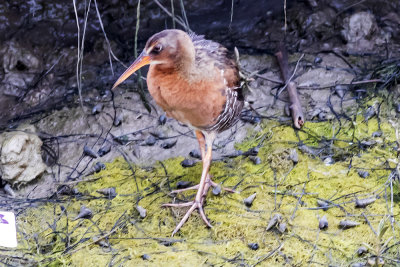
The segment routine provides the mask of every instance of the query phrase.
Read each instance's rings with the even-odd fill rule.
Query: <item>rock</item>
[[[314,63],[317,64],[318,64],[322,62],[323,61],[322,58],[317,56],[316,58],[315,56]]]
[[[266,229],[268,231],[270,230],[275,226],[282,221],[282,215],[278,213],[276,213],[270,220]]]
[[[111,144],[106,144],[98,150],[97,154],[101,157],[107,154],[111,151]]]
[[[281,224],[280,222],[277,228],[279,232],[283,234],[287,229],[287,224],[282,222]]]
[[[92,169],[93,169],[93,172],[97,173],[101,171],[102,170],[106,169],[106,167],[104,163],[100,162],[96,162]]]
[[[328,221],[326,215],[324,215],[319,221],[319,229],[324,230],[322,229],[327,229],[329,224],[328,225]]]
[[[244,200],[244,204],[248,207],[250,207],[252,204],[256,196],[256,193],[255,193],[251,195],[245,199]]]
[[[360,223],[348,220],[341,220],[339,224],[339,228],[343,229],[347,229],[355,227],[359,225]]]
[[[147,214],[147,210],[142,207],[138,205],[137,204],[136,209],[139,213],[139,215],[141,218],[145,218]]]
[[[157,141],[157,140],[153,135],[149,135],[144,142],[143,145],[148,146],[153,146]]]
[[[150,256],[148,254],[144,254],[141,256],[143,260],[150,260]]]
[[[221,185],[218,184],[216,187],[214,187],[212,191],[213,195],[217,195],[216,196],[220,194],[222,190]]]
[[[251,250],[258,250],[259,248],[259,247],[258,243],[249,243],[248,246]]]
[[[84,156],[88,156],[92,158],[97,158],[98,156],[96,152],[92,149],[89,147],[85,145],[83,149],[83,154]]]
[[[357,208],[364,208],[369,205],[375,202],[376,200],[376,198],[374,197],[369,197],[371,198],[361,199],[356,199],[355,206]]]
[[[100,113],[103,109],[103,105],[104,104],[100,103],[96,105],[92,108],[92,115],[95,115]]]
[[[114,126],[117,127],[121,125],[123,120],[123,115],[124,114],[120,113],[116,116],[115,117],[113,123]]]
[[[289,158],[294,162],[292,163],[297,164],[299,160],[298,158],[298,154],[296,149],[292,149],[291,148]]]
[[[189,187],[191,184],[191,182],[189,181],[178,181],[176,185],[177,187],[177,189],[181,189]]]
[[[362,178],[367,178],[369,176],[369,172],[367,171],[362,170],[358,170],[358,175]]]
[[[317,204],[319,208],[320,207],[325,211],[327,211],[329,208],[329,204],[326,202],[321,200],[317,200]]]
[[[190,159],[185,159],[181,162],[181,166],[185,168],[194,166],[196,163],[194,160]]]
[[[249,156],[249,159],[254,163],[252,164],[257,165],[261,164],[261,159],[257,156]]]
[[[332,157],[327,157],[326,159],[325,157],[324,163],[326,166],[330,166],[330,165],[334,164],[334,161]]]
[[[35,128],[31,125],[24,125],[26,126],[19,127],[17,131],[7,132],[0,135],[0,171],[3,180],[8,182],[11,184],[24,184],[33,180],[42,174],[46,170],[46,166],[43,161],[41,155],[42,140],[35,134]]]
[[[108,188],[104,188],[96,190],[96,192],[97,192],[109,198],[110,199],[112,199],[116,197],[117,196],[116,189],[115,187],[112,187]]]
[[[349,90],[349,86],[347,85],[337,84],[339,85],[336,85],[334,89],[336,94],[341,98],[343,98],[346,92]]]
[[[194,158],[201,159],[201,155],[199,151],[200,150],[195,149],[191,151],[190,150],[189,155]]]
[[[382,131],[376,131],[372,133],[372,137],[381,137],[382,135]]]
[[[164,125],[166,123],[167,119],[167,118],[164,114],[160,116],[158,120],[158,121],[160,125]]]
[[[172,139],[174,140],[168,140],[161,144],[160,147],[164,149],[168,149],[174,147],[177,142],[177,139]]]
[[[358,248],[357,251],[358,256],[361,256],[367,252],[368,252],[368,249],[366,247],[362,246]]]
[[[83,205],[80,207],[80,211],[79,214],[73,219],[75,220],[83,218],[84,219],[88,219],[92,218],[93,214],[92,210]]]
[[[343,39],[347,42],[347,46],[348,50],[355,51],[359,51],[372,50],[375,45],[379,45],[385,42],[384,36],[380,32],[380,30],[377,25],[374,15],[368,12],[360,12],[352,14],[351,16],[345,18],[342,25],[343,29],[341,32]]]

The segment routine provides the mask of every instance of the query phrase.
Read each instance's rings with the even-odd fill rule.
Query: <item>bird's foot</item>
[[[210,176],[209,176],[206,181],[205,189],[206,188],[204,195],[206,195],[208,191],[209,188],[211,187],[215,188],[219,186],[220,185],[211,180]],[[181,189],[171,191],[170,194],[176,194],[184,192],[190,190],[198,190],[199,188],[199,184],[197,184],[197,185]],[[224,187],[222,187],[222,190],[232,193],[236,193],[236,191],[232,189]]]
[[[193,201],[185,203],[176,203],[178,204],[172,203],[164,204],[161,206],[166,207],[186,207],[191,206],[174,230],[172,234],[172,236],[178,232],[183,225],[188,219],[192,212],[197,208],[202,219],[206,224],[208,227],[212,228],[212,226],[206,217],[203,208],[204,197],[201,201]]]

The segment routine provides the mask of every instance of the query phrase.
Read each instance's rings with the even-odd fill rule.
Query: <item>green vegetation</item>
[[[360,113],[353,122],[341,120],[341,126],[336,122],[307,122],[302,131],[296,132],[292,127],[272,122],[263,124],[260,131],[249,132],[247,139],[236,147],[243,151],[260,144],[259,156],[263,162],[256,166],[245,156],[213,162],[211,172],[214,180],[226,187],[233,187],[238,193],[226,193],[216,196],[209,192],[204,210],[213,225],[212,229],[207,228],[197,214],[193,215],[173,239],[169,236],[186,210],[175,208],[161,208],[161,204],[177,200],[192,200],[196,191],[190,191],[175,197],[167,195],[182,180],[198,183],[201,172],[201,163],[191,168],[183,168],[180,164],[183,158],[173,158],[157,164],[151,168],[131,166],[120,157],[107,165],[106,169],[76,185],[82,195],[75,197],[66,197],[62,202],[48,203],[28,210],[19,216],[19,251],[24,251],[41,264],[85,266],[104,266],[110,263],[128,266],[158,265],[165,263],[172,266],[201,265],[235,266],[241,263],[252,265],[258,263],[269,264],[312,265],[325,264],[346,265],[356,262],[365,262],[378,251],[386,263],[398,252],[399,227],[397,222],[399,214],[399,192],[397,186],[391,188],[390,172],[399,162],[393,145],[396,140],[395,129],[389,122],[378,122],[376,117],[366,121]],[[266,231],[270,218],[279,212],[288,228],[283,234],[276,230]],[[390,220],[384,220],[388,227],[378,239],[371,227],[377,229],[380,222],[391,213],[395,222],[390,227]],[[93,218],[74,220],[82,204],[93,210]],[[107,199],[95,190],[114,186],[118,194],[114,199]],[[359,226],[345,230],[338,228],[339,222],[345,219],[360,222]],[[364,208],[355,208],[356,199],[375,197],[376,201]],[[362,256],[358,257],[356,251],[364,242],[375,249]],[[319,231],[318,220],[325,214],[329,222],[329,229]],[[254,193],[258,193],[252,205],[249,209],[243,203],[243,199]],[[295,165],[289,157],[291,149],[298,150],[299,162]],[[332,207],[326,211],[317,207],[317,200],[327,201]],[[135,205],[139,205],[147,210],[147,216],[141,219]],[[322,161],[329,153],[334,160],[334,164],[328,165]],[[364,179],[360,177],[358,170],[367,170],[370,175]],[[258,243],[259,250],[251,250],[247,243]],[[378,131],[380,126],[382,136],[372,137],[373,132]],[[97,237],[109,247],[95,243]],[[393,238],[381,249],[384,243],[389,237]],[[145,253],[150,257],[147,261],[142,258]],[[393,188],[393,204],[390,196]]]

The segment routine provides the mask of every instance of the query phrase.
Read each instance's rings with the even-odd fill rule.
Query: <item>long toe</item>
[[[187,207],[192,205],[195,203],[192,201],[184,203],[168,203],[162,204],[162,207]]]
[[[188,219],[192,212],[196,209],[198,209],[201,217],[208,227],[212,228],[212,226],[209,222],[204,213],[203,208],[201,203],[197,202],[188,202],[193,204],[191,206],[190,208],[186,213],[174,230],[172,234],[173,237],[180,229]],[[188,203],[183,203],[186,204]],[[166,204],[169,205],[171,204]],[[177,205],[179,205],[178,203]]]

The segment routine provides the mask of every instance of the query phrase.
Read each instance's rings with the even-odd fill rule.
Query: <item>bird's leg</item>
[[[180,229],[187,220],[192,212],[196,209],[198,209],[200,215],[203,220],[207,225],[207,226],[212,227],[204,213],[203,206],[206,186],[207,182],[208,174],[212,157],[212,144],[215,138],[215,133],[210,133],[206,135],[207,151],[203,158],[203,167],[202,174],[200,182],[196,196],[194,201],[188,203],[178,204],[165,204],[162,206],[176,207],[191,206],[173,232],[172,237]]]
[[[201,131],[197,130],[195,132],[196,137],[198,141],[203,163],[204,165],[204,161],[206,152],[206,143],[204,135]],[[210,186],[212,187],[216,187],[219,185],[218,184],[211,180],[211,178],[209,174],[208,173],[206,180],[206,189],[204,193],[204,195],[206,195]],[[170,192],[171,194],[175,194],[183,192],[188,190],[192,190],[199,189],[199,184],[197,185],[182,189],[174,190]],[[228,192],[235,193],[233,189],[222,187],[222,189]]]

